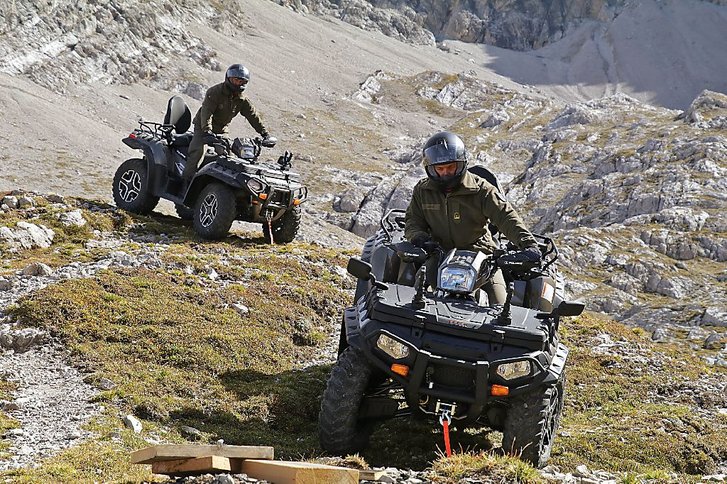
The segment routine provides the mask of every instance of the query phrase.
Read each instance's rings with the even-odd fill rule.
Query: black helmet
[[[242,92],[245,90],[246,86],[250,79],[250,73],[248,69],[241,64],[233,64],[227,69],[225,77],[225,85],[234,92]],[[232,81],[231,78],[241,79],[243,81]]]
[[[462,140],[456,135],[450,132],[445,131],[436,134],[429,138],[423,148],[423,164],[428,177],[443,189],[451,189],[458,185],[466,172],[468,162],[465,146]],[[448,164],[453,162],[457,162],[455,175],[441,176],[435,171],[434,166]]]

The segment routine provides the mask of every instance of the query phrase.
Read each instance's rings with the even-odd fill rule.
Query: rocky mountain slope
[[[278,459],[314,458],[336,464],[386,467],[390,482],[414,484],[418,482],[610,482],[638,478],[670,482],[692,482],[707,474],[719,480],[727,458],[724,381],[727,369],[716,364],[726,337],[692,331],[667,341],[653,342],[650,333],[589,315],[564,323],[562,336],[571,349],[567,405],[550,466],[539,472],[515,460],[487,451],[500,445],[497,433],[454,430],[453,447],[463,449],[451,459],[440,457],[441,433],[425,424],[406,420],[385,423],[373,436],[372,446],[360,456],[347,459],[322,459],[317,443],[316,416],[325,381],[336,354],[340,309],[350,301],[354,282],[343,269],[348,254],[317,243],[298,242],[285,246],[266,246],[259,231],[239,230],[221,243],[199,242],[185,223],[167,215],[132,216],[102,202],[16,192],[19,206],[0,213],[0,231],[25,232],[23,247],[0,240],[4,256],[0,274],[0,425],[0,477],[14,482],[89,481],[158,482],[146,466],[131,466],[128,452],[161,442],[217,442],[274,445]],[[258,482],[246,476],[212,475],[183,482]]]
[[[605,1],[556,0],[547,2],[524,0],[509,2],[494,0],[453,2],[434,0],[419,1],[397,0],[274,0],[297,10],[335,17],[365,29],[380,31],[392,37],[415,43],[436,44],[442,49],[460,54],[506,77],[572,98],[589,99],[619,92],[653,104],[683,109],[704,89],[727,92],[724,73],[727,67],[721,53],[726,47],[727,12],[725,0],[684,2],[679,0]]]
[[[727,138],[723,137],[727,122],[727,95],[704,91],[685,112],[655,108],[622,95],[584,103],[566,105],[504,89],[469,76],[444,76],[434,73],[413,77],[386,76],[383,72],[367,82],[358,97],[368,99],[372,113],[391,108],[390,103],[428,103],[434,109],[445,109],[456,119],[452,128],[465,137],[473,162],[487,166],[499,176],[509,196],[536,232],[554,235],[564,245],[563,256],[573,275],[572,293],[589,301],[591,307],[659,333],[654,337],[666,337],[665,323],[690,327],[705,324],[727,327],[727,274],[723,263],[727,260],[727,220],[724,194],[727,188]],[[337,213],[327,215],[328,219],[364,237],[376,231],[380,217],[389,209],[406,209],[414,183],[423,176],[418,150],[399,154],[399,174],[383,179],[368,175],[350,175],[350,186],[333,201]],[[408,99],[402,95],[402,86],[408,86]]]

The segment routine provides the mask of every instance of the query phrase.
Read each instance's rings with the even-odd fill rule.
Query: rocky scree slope
[[[153,479],[147,467],[128,464],[128,452],[157,443],[193,441],[275,445],[277,456],[294,459],[318,453],[315,424],[320,395],[337,346],[340,311],[350,301],[354,282],[343,269],[347,254],[304,243],[276,246],[264,245],[259,233],[236,230],[224,242],[199,242],[185,223],[162,215],[134,217],[104,203],[17,191],[2,196],[0,208],[0,248],[5,256],[0,271],[0,344],[2,351],[0,382],[1,476],[20,482],[107,480],[146,482]],[[672,343],[654,344],[650,334],[586,315],[563,326],[564,337],[572,350],[566,411],[550,467],[538,472],[513,459],[501,460],[486,450],[497,446],[497,435],[454,431],[454,444],[471,450],[452,460],[437,456],[441,436],[429,426],[403,420],[384,424],[363,456],[373,465],[389,467],[390,482],[513,482],[613,482],[633,474],[658,477],[664,482],[685,482],[701,475],[727,472],[727,443],[724,439],[725,413],[725,368],[712,364],[727,341],[725,333],[706,338],[696,330]],[[257,482],[244,475],[210,475],[183,482]]]
[[[609,22],[618,16],[630,2],[626,0],[558,0],[545,2],[532,0],[505,1],[499,0],[472,0],[460,2],[432,0],[272,0],[279,4],[288,6],[298,11],[333,16],[364,29],[380,31],[386,35],[413,43],[430,44],[446,39],[485,44],[520,51],[540,48],[561,39],[581,24],[588,21]],[[727,5],[724,0],[711,0],[718,5]]]
[[[452,121],[448,128],[464,136],[472,164],[483,164],[495,172],[510,199],[534,231],[555,237],[560,242],[562,263],[569,273],[569,294],[586,300],[590,308],[655,332],[655,338],[668,338],[668,328],[727,327],[727,199],[727,95],[705,91],[684,112],[651,107],[623,94],[571,105],[515,92],[467,75],[446,75],[434,72],[412,77],[395,76],[380,72],[370,77],[355,96],[374,113],[384,112],[394,103],[420,104]],[[378,229],[378,220],[388,209],[405,209],[414,184],[423,176],[419,147],[390,154],[400,163],[395,174],[385,178],[363,174],[351,177],[349,188],[335,196],[327,219],[364,237]]]
[[[105,83],[130,83],[145,81],[160,88],[199,95],[198,81],[179,71],[168,61],[176,55],[181,55],[208,69],[221,70],[216,54],[199,39],[188,33],[185,26],[193,21],[203,20],[223,32],[246,25],[246,20],[233,10],[211,8],[208,2],[192,0],[182,3],[165,0],[142,2],[130,0],[92,0],[80,3],[68,0],[51,1],[23,1],[3,2],[0,6],[0,72],[16,75],[25,74],[33,81],[55,92],[63,92],[71,84],[99,81]]]

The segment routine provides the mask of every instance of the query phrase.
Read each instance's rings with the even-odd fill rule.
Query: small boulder
[[[47,265],[41,262],[34,262],[25,267],[22,271],[22,275],[29,276],[49,276],[54,273],[53,269]]]
[[[141,422],[133,415],[126,415],[122,420],[125,426],[133,430],[133,432],[138,434],[141,433],[143,427]]]
[[[86,221],[82,214],[81,209],[68,212],[59,214],[58,218],[61,224],[65,226],[75,226],[80,227],[86,225]]]

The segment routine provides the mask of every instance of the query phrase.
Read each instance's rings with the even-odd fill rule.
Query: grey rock
[[[55,233],[50,229],[42,225],[37,225],[23,221],[16,223],[16,229],[11,229],[7,227],[0,227],[0,240],[4,241],[11,247],[18,249],[28,249],[36,247],[45,248],[49,247],[52,243]]]
[[[0,329],[0,347],[12,350],[19,354],[27,351],[33,347],[44,343],[47,338],[46,333],[36,328],[26,328],[18,330],[9,328]]]
[[[236,303],[232,304],[233,309],[234,308],[236,312],[242,316],[248,315],[250,311],[248,307],[241,303]]]
[[[23,276],[49,276],[54,273],[53,269],[48,266],[48,265],[41,262],[34,262],[25,267],[21,272]]]
[[[727,342],[727,334],[712,333],[705,339],[703,344],[703,348],[711,350],[721,350],[725,348],[725,342]]]
[[[72,211],[58,214],[58,218],[61,223],[66,226],[73,226],[80,227],[86,225],[86,221],[82,214],[82,211],[80,209]]]
[[[143,428],[142,424],[135,416],[131,415],[127,415],[122,418],[122,420],[125,426],[133,430],[134,433],[141,433]]]
[[[662,327],[658,327],[652,334],[652,335],[651,339],[656,342],[665,342],[669,340],[669,334],[667,329]]]
[[[10,195],[2,198],[2,202],[1,203],[11,209],[15,209],[18,208],[18,201],[17,197]]]
[[[114,389],[117,385],[111,380],[107,378],[102,377],[98,381],[96,385],[100,390],[106,391]]]
[[[706,325],[722,327],[727,327],[727,312],[726,310],[713,307],[708,307],[704,312],[701,318],[701,324]]]
[[[202,437],[202,432],[194,427],[188,426],[181,426],[180,431],[181,435],[188,439],[192,441],[199,441]]]
[[[46,200],[47,200],[52,203],[57,203],[61,204],[65,203],[65,199],[63,196],[56,194],[50,194],[45,196]]]
[[[25,209],[30,208],[35,206],[35,202],[34,201],[31,197],[23,196],[18,199],[17,206],[20,209]]]
[[[5,277],[0,277],[0,291],[7,291],[12,289],[14,285],[12,280],[4,278]]]

